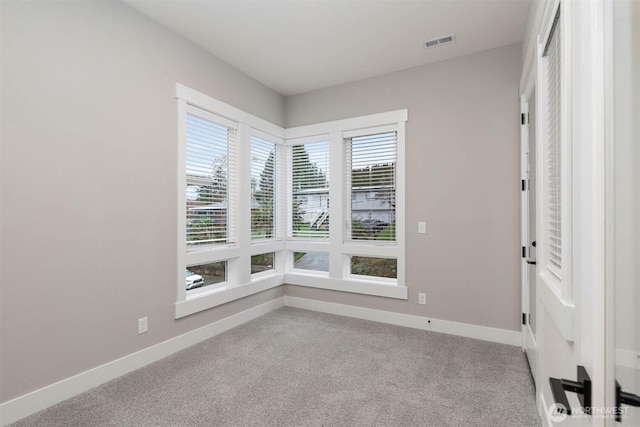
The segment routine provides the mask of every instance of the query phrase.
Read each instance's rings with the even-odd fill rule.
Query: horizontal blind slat
[[[276,173],[278,165],[277,163],[276,144],[270,141],[255,136],[251,136],[251,143],[251,236],[252,240],[258,240],[271,239],[276,237],[275,222],[277,208],[276,203]]]
[[[561,85],[560,30],[560,20],[553,29],[546,52],[547,102],[546,110],[547,128],[545,134],[547,142],[546,146],[547,150],[546,163],[547,182],[546,197],[547,203],[546,234],[547,240],[546,249],[548,253],[548,269],[560,279],[562,279],[562,215],[563,211],[561,202],[562,194],[561,169],[561,93],[560,89]]]

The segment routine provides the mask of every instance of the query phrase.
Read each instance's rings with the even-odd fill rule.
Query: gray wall
[[[407,282],[410,292],[407,301],[291,286],[287,286],[287,295],[308,298],[519,331],[521,309],[519,265],[520,242],[519,169],[519,111],[518,86],[521,70],[522,46],[513,45],[456,59],[287,98],[285,104],[285,125],[289,127],[404,108],[410,110],[406,133],[407,157]],[[427,221],[427,234],[417,234],[417,221]],[[418,292],[427,293],[427,306],[417,305]]]
[[[174,321],[176,238],[176,121],[175,82],[180,82],[274,123],[283,124],[284,98],[120,2],[11,2],[1,1],[1,74],[2,108],[1,187],[2,195],[1,242],[1,401],[5,401],[280,296],[285,292],[281,287],[179,320]],[[149,333],[138,336],[136,318],[149,316]]]

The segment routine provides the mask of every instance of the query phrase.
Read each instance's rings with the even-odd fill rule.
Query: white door
[[[536,278],[537,274],[536,263],[536,158],[535,150],[536,144],[536,117],[535,84],[523,95],[523,101],[521,121],[522,129],[522,158],[521,185],[522,195],[521,199],[522,221],[522,297],[523,307],[522,314],[523,346],[531,371],[535,386],[536,381],[537,363],[536,328]]]
[[[589,415],[589,408],[604,406],[604,264],[604,171],[604,140],[602,102],[604,70],[598,20],[601,16],[598,2],[550,1],[546,2],[537,42],[536,139],[537,177],[536,200],[536,308],[535,331],[537,360],[536,389],[543,424],[555,426],[596,426],[605,424],[603,419]]]
[[[609,123],[612,130],[608,139],[607,186],[607,284],[611,303],[607,307],[608,336],[607,407],[617,409],[617,423],[610,420],[609,425],[640,426],[640,371],[640,146],[640,1],[616,1],[610,3],[611,9],[610,29],[612,54],[609,58],[612,64],[609,90],[612,96],[609,100],[612,112]]]

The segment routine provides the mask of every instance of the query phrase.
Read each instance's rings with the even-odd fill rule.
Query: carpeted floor
[[[534,391],[525,356],[520,348],[476,340],[285,307],[22,420],[12,426],[349,426],[537,426],[540,422],[536,413]]]

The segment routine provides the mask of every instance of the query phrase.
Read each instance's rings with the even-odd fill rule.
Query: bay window
[[[181,317],[277,286],[288,284],[407,299],[404,270],[404,125],[408,113],[404,110],[289,129],[284,129],[179,84],[175,88],[178,105],[178,233],[176,318]]]

